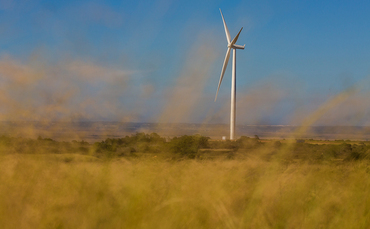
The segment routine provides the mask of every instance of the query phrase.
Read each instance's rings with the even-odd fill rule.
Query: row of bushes
[[[139,133],[121,138],[108,138],[100,142],[90,143],[83,141],[60,142],[52,139],[39,137],[35,139],[16,138],[7,136],[0,136],[0,151],[4,153],[75,153],[88,154],[100,156],[102,155],[117,156],[133,155],[139,153],[158,153],[162,152],[171,153],[192,158],[196,156],[200,149],[228,149],[235,151],[242,148],[246,149],[256,147],[261,144],[258,138],[254,138],[242,137],[236,141],[210,141],[209,137],[198,135],[186,135],[170,139],[166,139],[160,136],[156,133],[147,134],[143,133]]]
[[[15,138],[6,136],[0,136],[0,152],[5,153],[72,153],[87,154],[100,157],[134,156],[145,153],[166,153],[180,157],[186,157],[190,158],[201,157],[202,152],[216,155],[216,152],[225,152],[229,156],[237,153],[244,154],[263,155],[269,158],[277,154],[284,155],[285,159],[319,160],[332,159],[357,160],[370,159],[370,146],[363,143],[357,144],[349,144],[344,142],[341,144],[312,144],[303,142],[291,143],[281,143],[278,141],[266,143],[261,142],[258,136],[251,138],[243,136],[235,141],[212,141],[207,137],[198,135],[175,137],[171,139],[166,139],[155,133],[150,134],[138,133],[133,135],[122,138],[109,138],[103,141],[97,142],[91,144],[84,141],[61,142],[48,138],[44,138],[40,137],[36,139]]]
[[[322,159],[333,159],[331,158],[338,159],[349,160],[349,161],[353,160],[370,159],[370,146],[363,143],[355,144],[349,144],[344,142],[341,144],[321,144],[323,145],[304,143],[298,144],[294,144],[291,151],[291,155],[295,158],[300,159],[315,159],[313,160]]]

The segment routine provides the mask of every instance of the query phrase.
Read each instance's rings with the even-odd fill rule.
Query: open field
[[[368,192],[370,185],[370,175],[369,144],[326,144],[262,142],[257,139],[246,138],[233,142],[203,142],[204,138],[197,136],[174,139],[170,142],[160,141],[157,135],[138,135],[116,141],[110,140],[94,144],[83,142],[57,142],[50,139],[37,139],[39,140],[0,137],[0,222],[1,228],[370,228],[370,199]],[[189,148],[175,148],[185,142]],[[194,150],[193,145],[200,146]],[[193,139],[190,145],[189,139]],[[229,147],[229,151],[223,149]]]
[[[173,162],[151,158],[136,160],[119,160],[105,161],[93,160],[89,157],[80,157],[65,155],[60,157],[29,155],[10,155],[1,157],[1,172],[0,223],[3,228],[368,228],[370,224],[369,215],[370,202],[368,192],[370,185],[368,162],[361,162],[342,164],[278,163],[249,158],[244,160],[215,160],[205,161],[189,160]]]

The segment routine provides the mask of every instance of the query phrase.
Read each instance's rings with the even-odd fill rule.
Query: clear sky
[[[315,125],[370,125],[369,75],[370,71],[370,1],[286,1],[259,0],[255,1],[174,1],[170,0],[148,1],[58,1],[0,0],[0,119],[5,120],[70,120],[156,122],[229,123],[231,67],[227,68],[217,103],[214,99],[227,44],[219,9],[221,8],[232,37],[244,26],[237,44],[246,46],[245,50],[237,50],[237,124],[287,124],[300,125],[306,122]]]

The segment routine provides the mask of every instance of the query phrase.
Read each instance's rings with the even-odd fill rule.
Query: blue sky
[[[227,45],[219,9],[223,11],[231,36],[235,36],[240,28],[244,27],[238,41],[240,45],[246,44],[245,50],[237,50],[237,124],[286,124],[299,125],[310,119],[317,110],[327,107],[324,113],[310,123],[314,125],[369,125],[370,103],[367,98],[370,91],[366,85],[370,70],[370,15],[370,3],[366,1],[185,1],[162,0],[158,1],[57,1],[0,0],[0,81],[2,85],[0,116],[2,120],[15,119],[43,120],[45,119],[169,122],[228,123],[229,115],[230,85],[231,67],[227,69],[217,102],[213,102]],[[346,94],[346,98],[332,104],[341,94]],[[357,89],[351,93],[345,93],[351,88]]]

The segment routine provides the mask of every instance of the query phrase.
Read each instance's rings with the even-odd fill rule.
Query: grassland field
[[[299,141],[285,140],[281,141],[242,137],[235,141],[211,141],[205,136],[184,136],[166,140],[155,134],[138,134],[119,139],[107,139],[101,142],[89,143],[81,141],[62,142],[46,138],[31,139],[0,136],[0,228],[370,228],[370,146],[369,142],[351,141],[327,141],[311,140]]]

